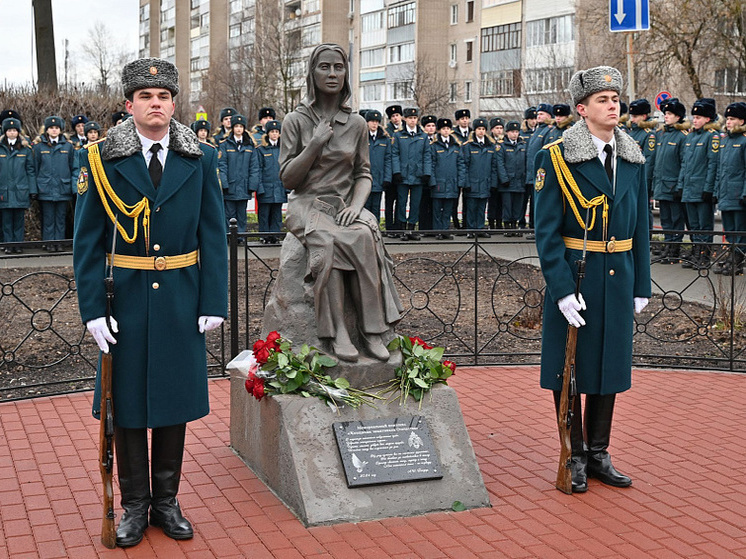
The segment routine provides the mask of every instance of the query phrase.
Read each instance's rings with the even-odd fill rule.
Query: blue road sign
[[[655,103],[656,109],[660,110],[662,103],[667,100],[671,98],[672,96],[670,92],[664,90],[664,91],[659,92],[656,96],[654,103]]]
[[[609,28],[611,32],[629,32],[645,30],[649,29],[649,0],[609,0]]]

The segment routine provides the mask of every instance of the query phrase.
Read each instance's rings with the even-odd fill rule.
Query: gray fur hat
[[[615,91],[620,95],[623,87],[623,82],[621,74],[617,69],[609,66],[599,66],[590,69],[576,72],[572,77],[569,84],[569,90],[574,104],[576,105],[589,96],[600,91]]]
[[[165,60],[158,58],[141,58],[129,63],[124,66],[122,73],[122,83],[125,97],[130,97],[136,90],[150,88],[164,88],[170,91],[174,97],[179,91],[178,81],[179,77],[177,68],[171,63]]]

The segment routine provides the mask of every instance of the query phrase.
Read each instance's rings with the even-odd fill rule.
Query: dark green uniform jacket
[[[651,297],[647,192],[644,173],[644,158],[635,142],[624,132],[615,129],[616,149],[616,189],[609,181],[585,121],[580,121],[564,133],[558,144],[569,169],[583,196],[588,200],[606,194],[609,207],[607,238],[603,238],[602,206],[598,207],[594,227],[588,231],[588,240],[632,239],[632,250],[609,253],[588,251],[586,258],[586,274],[580,289],[588,309],[581,312],[587,324],[578,330],[576,369],[578,391],[589,394],[608,394],[621,392],[630,388],[633,330],[633,297]],[[558,308],[557,301],[575,291],[577,268],[575,262],[582,257],[582,250],[567,249],[562,236],[583,240],[583,230],[560,188],[548,144],[536,157],[535,198],[536,244],[546,285],[544,306],[541,366],[541,387],[560,391],[568,324]],[[586,221],[586,210],[576,202],[582,220]]]
[[[544,139],[544,144],[546,145],[555,141],[562,137],[563,132],[575,123],[574,117],[571,114],[570,117],[560,124],[553,120],[553,125],[550,130],[546,135]]]
[[[0,139],[0,209],[24,209],[30,206],[30,195],[37,193],[33,155],[31,148],[27,141],[17,138],[15,146],[12,150],[4,134]]]
[[[492,190],[497,188],[499,183],[507,181],[508,177],[504,165],[504,161],[501,154],[502,144],[498,144],[486,135],[481,146],[472,131],[468,141],[461,146],[466,174],[464,186],[464,197],[488,199]]]
[[[534,184],[534,178],[536,174],[536,167],[534,167],[535,159],[537,154],[545,144],[545,137],[550,131],[549,125],[546,123],[540,123],[527,142],[527,184]]]
[[[526,144],[520,136],[514,145],[507,137],[501,145],[501,149],[497,156],[502,156],[503,162],[502,166],[505,170],[507,180],[501,182],[498,189],[502,192],[522,193],[525,189],[526,179]]]
[[[679,178],[684,156],[684,146],[686,139],[686,131],[690,125],[689,121],[671,125],[665,125],[657,131],[657,142],[655,151],[650,163],[652,167],[653,195],[654,200],[673,201],[680,195],[679,184]]]
[[[200,250],[200,263],[191,266],[163,271],[114,268],[115,293],[112,314],[119,324],[117,344],[112,346],[115,423],[124,428],[162,427],[195,420],[209,413],[205,339],[198,329],[198,316],[227,316],[227,261],[223,205],[217,173],[217,151],[198,141],[190,129],[172,120],[170,126],[169,149],[159,188],[155,189],[150,179],[133,118],[109,130],[108,138],[98,143],[106,175],[113,189],[123,202],[132,205],[146,198],[151,208],[150,241],[146,248],[141,218],[138,223],[137,237],[134,243],[127,243],[119,234],[116,245],[116,254],[145,257],[172,256]],[[81,317],[84,322],[104,316],[106,311],[104,280],[106,269],[105,254],[111,250],[114,225],[105,211],[91,173],[89,147],[84,150],[78,182],[74,243],[74,264]],[[119,223],[130,236],[133,231],[133,219],[120,214]],[[97,377],[93,414],[98,415],[100,383]]]
[[[440,134],[435,135],[435,140],[429,145],[432,152],[432,175],[430,179],[431,198],[445,198],[457,199],[459,195],[459,189],[465,187],[466,177],[466,170],[462,153],[461,143],[453,132],[449,137],[448,146],[443,142]]]
[[[649,196],[652,196],[652,157],[655,151],[657,140],[655,133],[655,129],[657,125],[656,121],[649,119],[636,124],[630,121],[630,126],[626,131],[638,144],[646,160],[645,166],[648,185],[648,190]]]
[[[686,138],[684,146],[684,158],[679,179],[679,188],[682,192],[682,202],[703,202],[703,192],[713,193],[716,179],[719,155],[720,137],[719,131],[720,125],[716,122],[709,122],[699,129],[692,129]]]
[[[722,211],[741,211],[745,210],[740,204],[740,199],[746,196],[746,126],[736,127],[729,133],[725,135],[719,148],[720,156],[715,194],[718,200],[718,208]]]
[[[33,146],[36,176],[39,200],[46,201],[67,201],[72,199],[71,188],[71,176],[75,161],[75,150],[73,144],[67,140],[65,136],[61,134],[57,142],[53,144],[46,134],[43,134]]]

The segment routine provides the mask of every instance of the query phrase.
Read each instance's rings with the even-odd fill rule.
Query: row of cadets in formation
[[[651,104],[645,99],[637,99],[630,104],[629,133],[637,142],[646,157],[646,173],[650,198],[658,202],[662,230],[713,231],[716,208],[720,210],[724,232],[746,231],[746,154],[743,149],[746,127],[746,103],[734,102],[727,106],[722,116],[718,115],[715,100],[710,98],[699,99],[691,106],[691,119],[686,119],[686,107],[676,98],[670,98],[660,106],[663,116],[662,124],[651,118]],[[679,263],[686,268],[708,268],[713,256],[712,234],[690,233],[691,251],[683,252],[682,247],[683,233],[664,233],[664,245],[654,245],[652,251],[658,262],[665,264]],[[713,269],[714,273],[730,275],[743,273],[745,247],[737,245],[746,242],[746,238],[740,235],[726,234],[726,241],[735,245],[733,254],[720,257]],[[652,229],[652,210],[650,220]]]
[[[248,201],[256,193],[259,231],[271,233],[261,238],[261,242],[267,244],[279,244],[282,225],[282,206],[287,200],[287,193],[280,179],[279,161],[281,124],[275,117],[275,111],[271,108],[262,108],[259,112],[259,123],[249,131],[246,117],[238,113],[234,108],[228,107],[221,111],[221,127],[212,137],[212,143],[217,142],[218,154],[218,168],[225,206],[226,228],[232,218],[236,218],[239,233],[246,232],[247,217],[246,210]],[[191,125],[201,141],[209,141],[210,122],[197,121]]]

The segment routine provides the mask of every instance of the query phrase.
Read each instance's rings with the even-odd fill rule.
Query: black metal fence
[[[426,235],[420,242],[386,241],[395,262],[395,278],[406,313],[396,330],[446,348],[446,354],[461,365],[495,365],[538,364],[540,357],[541,322],[545,288],[533,242],[493,231],[491,238],[458,236],[445,242]],[[653,296],[648,307],[635,319],[634,365],[746,372],[746,279],[741,275],[726,275],[714,273],[725,263],[737,269],[737,254],[722,242],[713,242],[708,263],[704,264],[687,252],[691,244],[676,245],[684,250],[676,257],[652,256]],[[0,257],[0,394],[1,401],[91,388],[98,358],[98,349],[80,322],[72,267],[45,267],[24,268],[12,266],[27,254]],[[209,373],[223,376],[226,361],[260,337],[263,313],[279,269],[278,249],[260,243],[261,233],[238,234],[235,230],[229,236],[230,316],[224,327],[207,335]],[[668,246],[662,241],[656,241],[661,248]],[[34,249],[32,242],[22,246]]]

